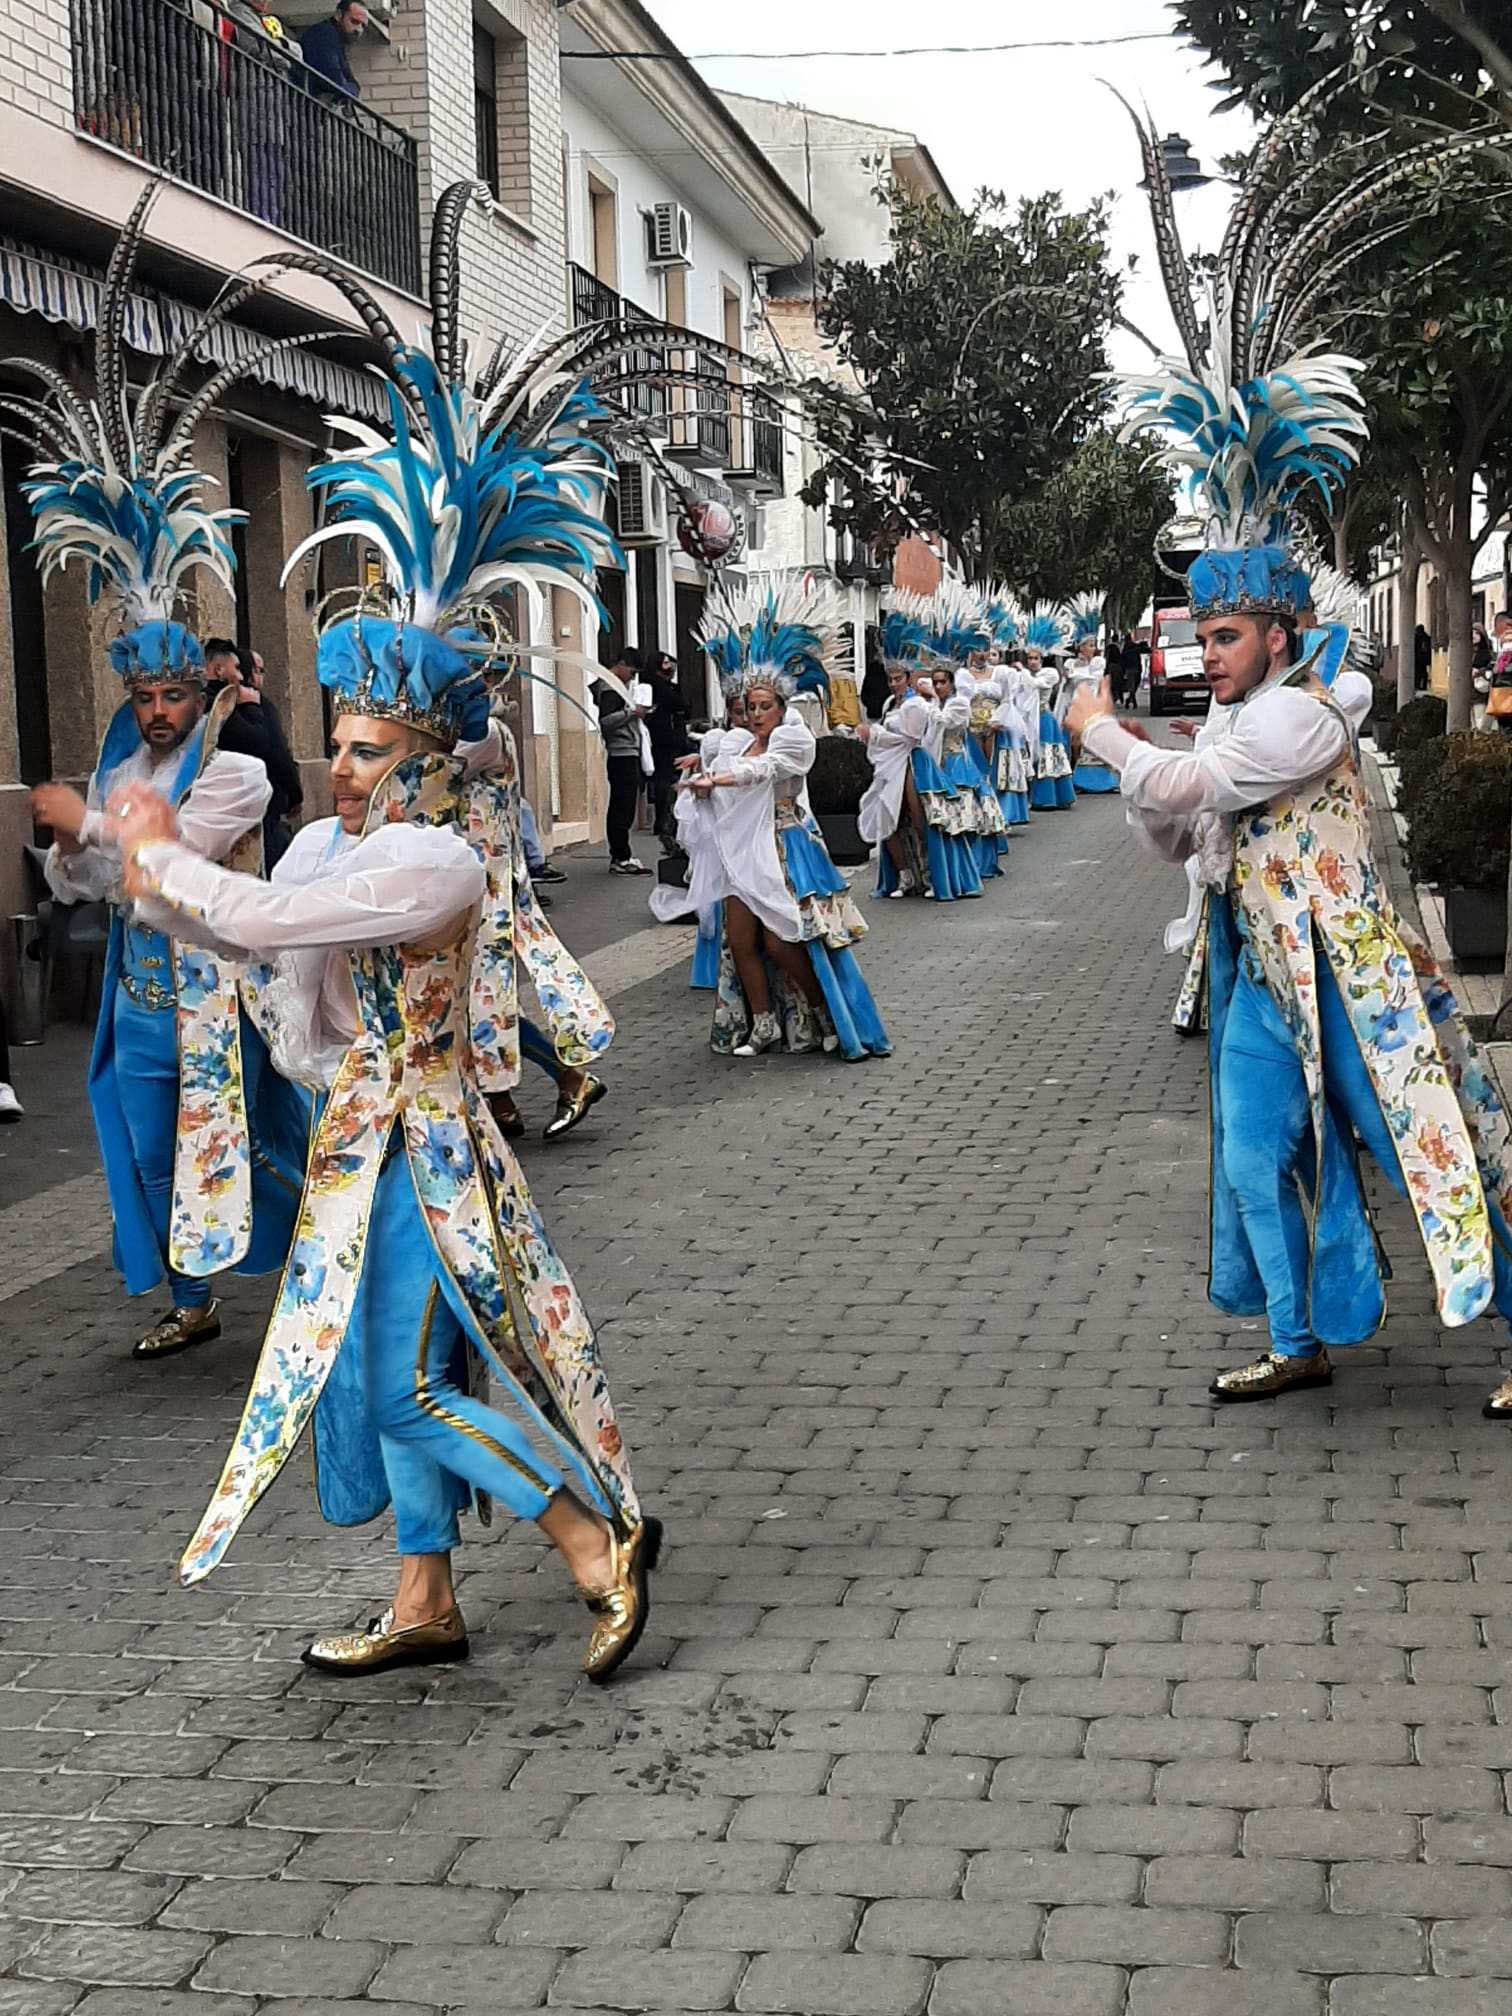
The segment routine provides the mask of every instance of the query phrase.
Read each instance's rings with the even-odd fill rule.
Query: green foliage
[[[1109,261],[1107,203],[1069,212],[1053,192],[1009,205],[1002,196],[985,191],[962,213],[888,184],[877,192],[890,214],[893,254],[883,266],[830,262],[821,271],[820,327],[862,382],[890,458],[908,470],[905,496],[893,502],[869,485],[832,509],[833,522],[864,540],[895,541],[913,518],[939,531],[984,569],[996,563],[1004,506],[1040,490],[1068,462],[1105,408],[1106,335],[1119,306],[1121,284]],[[828,503],[831,483],[869,458],[864,432],[858,427],[849,438],[824,436],[825,460],[802,493],[808,503]]]
[[[1408,817],[1408,860],[1415,880],[1447,887],[1498,889],[1506,887],[1512,842],[1512,738],[1477,732],[1444,737],[1431,772],[1420,780]]]
[[[1101,590],[1112,626],[1125,629],[1136,624],[1151,592],[1156,537],[1175,512],[1174,480],[1151,459],[1147,443],[1122,444],[1105,430],[1093,433],[1034,497],[1007,505],[999,520],[997,553],[989,558],[988,571],[1008,577],[1031,599],[1061,600],[1086,589]]]
[[[1172,0],[1178,29],[1207,52],[1227,91],[1221,110],[1241,103],[1272,117],[1289,106],[1317,79],[1345,64],[1362,74],[1362,89],[1388,114],[1416,119],[1441,113],[1451,88],[1488,103],[1495,101],[1481,73],[1483,59],[1468,36],[1445,22],[1445,12],[1460,11],[1460,0],[1436,7],[1427,0],[1312,0],[1305,7],[1296,0]],[[1468,0],[1463,10],[1469,22],[1506,43],[1493,24],[1507,22],[1503,0]]]
[[[860,741],[848,736],[829,734],[817,738],[815,759],[807,779],[809,803],[816,815],[854,815],[859,809],[861,800],[872,779],[871,764]]]
[[[1438,695],[1424,693],[1417,696],[1397,713],[1396,748],[1401,752],[1443,737],[1446,731],[1447,712],[1444,700]]]

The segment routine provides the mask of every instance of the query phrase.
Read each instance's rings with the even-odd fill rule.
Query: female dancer
[[[1064,646],[1065,614],[1058,606],[1041,602],[1024,624],[1026,668],[1040,690],[1039,751],[1029,797],[1032,809],[1068,809],[1075,801],[1069,743],[1055,716],[1054,703],[1060,682],[1057,670],[1047,657]]]
[[[868,931],[799,797],[815,754],[815,739],[788,702],[804,663],[823,663],[837,646],[836,621],[828,600],[801,586],[765,596],[753,624],[742,626],[745,665],[739,680],[747,727],[725,732],[706,766],[688,775],[683,788],[695,802],[690,817],[705,829],[698,843],[716,848],[724,921],[711,1043],[720,1055],[754,1056],[774,1048],[838,1050],[848,1060],[891,1053],[889,1040],[851,949]]]
[[[1067,610],[1073,655],[1064,680],[1056,712],[1061,723],[1077,690],[1084,684],[1101,685],[1106,665],[1097,648],[1103,598],[1091,592],[1074,597]],[[1117,793],[1120,787],[1116,771],[1080,747],[1072,752],[1076,763],[1071,778],[1076,792],[1093,795]]]
[[[882,649],[891,691],[881,721],[863,732],[875,776],[861,802],[858,821],[861,837],[878,849],[877,895],[897,898],[914,891],[937,901],[951,901],[982,893],[974,842],[968,828],[973,802],[956,791],[942,774],[932,748],[935,730],[932,687],[920,666],[929,635],[927,599],[899,590],[890,597],[882,626]]]

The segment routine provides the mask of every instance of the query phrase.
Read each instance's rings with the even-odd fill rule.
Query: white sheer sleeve
[[[1082,740],[1093,755],[1120,771],[1123,795],[1133,808],[1165,821],[1188,821],[1203,812],[1235,812],[1262,803],[1281,792],[1328,773],[1349,747],[1349,732],[1337,714],[1304,690],[1279,688],[1245,704],[1230,732],[1217,742],[1188,753],[1155,747],[1134,737],[1110,716],[1101,717],[1088,724]]]
[[[814,761],[816,746],[815,739],[810,730],[795,718],[787,719],[773,731],[765,753],[758,755],[721,756],[724,771],[739,784],[771,783],[806,776]]]
[[[139,858],[158,903],[174,911],[173,935],[233,949],[242,956],[267,957],[280,951],[307,948],[399,944],[427,938],[480,902],[487,885],[483,867],[456,831],[394,825],[368,836],[345,857],[342,871],[301,885],[270,884],[220,868],[174,842],[142,848]]]
[[[209,860],[220,861],[243,835],[260,824],[273,793],[263,764],[259,759],[220,751],[212,757],[180,805],[178,815],[179,836],[185,845]]]

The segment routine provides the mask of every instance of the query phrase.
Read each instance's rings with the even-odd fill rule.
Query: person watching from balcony
[[[332,103],[339,97],[355,100],[361,97],[361,88],[350,67],[348,52],[361,38],[369,22],[368,9],[358,0],[337,0],[332,15],[301,33],[300,44],[304,62],[325,84],[311,84],[312,95]]]

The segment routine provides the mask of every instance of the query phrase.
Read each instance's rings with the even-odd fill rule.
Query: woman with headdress
[[[365,1631],[322,1636],[305,1653],[307,1664],[340,1675],[463,1658],[469,1643],[450,1575],[459,1509],[474,1495],[539,1523],[593,1614],[583,1670],[596,1682],[615,1672],[643,1632],[662,1532],[638,1502],[591,1325],[488,1108],[488,1061],[501,1047],[494,1006],[512,979],[514,944],[506,794],[489,771],[488,702],[479,666],[495,654],[484,608],[501,587],[561,588],[583,600],[593,565],[615,551],[600,516],[609,457],[587,432],[605,410],[558,374],[491,371],[474,394],[451,310],[437,313],[432,356],[385,343],[392,436],[342,421],[355,451],[311,471],[329,521],[290,560],[329,538],[362,537],[382,555],[386,592],[322,630],[317,675],[332,697],[334,818],[304,828],[269,887],[197,859],[175,842],[166,808],[150,796],[118,807],[130,889],[149,916],[247,959],[242,987],[282,1072],[311,1091],[316,1112],[300,1217],[252,1390],[224,1472],[180,1568],[188,1584],[211,1572],[313,1418],[319,1497],[328,1518],[351,1525],[394,1506],[401,1573],[393,1600]],[[461,203],[448,191],[433,226],[433,243],[454,250]],[[476,1398],[478,1362],[491,1372],[502,1406]]]
[[[1026,668],[1039,694],[1038,749],[1030,792],[1030,806],[1035,810],[1067,809],[1075,803],[1069,740],[1056,717],[1055,704],[1061,681],[1053,656],[1063,648],[1066,634],[1066,613],[1057,605],[1041,601],[1028,615],[1022,628]]]
[[[886,1031],[851,949],[868,931],[800,798],[815,757],[815,739],[791,703],[794,692],[817,683],[838,640],[834,606],[826,594],[801,584],[730,600],[725,643],[712,645],[716,661],[728,667],[739,637],[741,670],[725,676],[744,704],[745,728],[726,731],[685,782],[694,861],[715,863],[715,877],[677,902],[669,891],[655,909],[663,917],[698,908],[716,894],[723,902],[723,928],[711,1043],[719,1055],[753,1056],[772,1049],[837,1051],[848,1060],[891,1053]]]
[[[990,708],[978,737],[1007,828],[1022,827],[1029,823],[1028,793],[1030,780],[1029,745],[1016,697],[1014,669],[1007,661],[1007,654],[1016,648],[1022,614],[1009,590],[1000,585],[984,591],[983,612],[993,642],[988,654],[988,667],[983,684]]]
[[[877,895],[894,899],[915,892],[940,902],[981,894],[981,881],[970,823],[974,803],[955,790],[943,776],[931,746],[935,731],[933,689],[922,667],[929,634],[929,599],[900,589],[887,596],[880,639],[890,692],[880,720],[863,731],[874,775],[858,810],[860,836],[878,850]]]
[[[990,638],[979,593],[961,580],[945,581],[931,600],[928,651],[935,712],[931,747],[944,777],[961,799],[966,813],[964,822],[980,878],[986,880],[1000,876],[999,853],[1006,850],[1006,826],[987,764],[972,732],[990,721],[991,703],[985,693],[976,712],[978,674],[970,669],[974,659],[980,667]]]
[[[1072,657],[1065,673],[1056,710],[1061,726],[1074,696],[1083,685],[1101,686],[1107,663],[1098,650],[1098,636],[1102,613],[1102,598],[1091,592],[1073,598],[1067,609]],[[1118,774],[1090,752],[1077,746],[1072,750],[1075,766],[1072,773],[1073,790],[1090,795],[1118,793]]]

